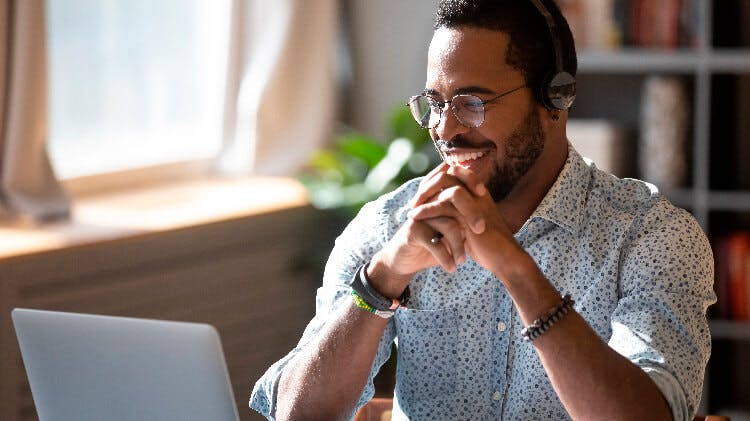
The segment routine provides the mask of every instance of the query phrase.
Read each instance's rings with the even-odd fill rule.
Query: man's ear
[[[539,114],[539,120],[541,123],[542,129],[547,137],[558,136],[561,132],[565,137],[565,130],[568,112],[555,109],[549,109],[542,105],[538,105],[537,110]]]

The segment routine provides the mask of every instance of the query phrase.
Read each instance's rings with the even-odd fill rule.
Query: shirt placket
[[[491,327],[493,330],[492,338],[493,350],[493,363],[491,367],[492,373],[491,377],[490,388],[486,393],[486,398],[489,403],[491,419],[501,419],[505,399],[504,399],[508,386],[507,367],[510,339],[510,335],[512,331],[512,302],[504,287],[501,286],[497,290],[495,299],[496,307],[493,316]],[[499,282],[498,280],[493,278],[494,282]]]

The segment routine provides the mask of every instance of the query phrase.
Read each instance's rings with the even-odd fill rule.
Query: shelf
[[[733,192],[731,191],[713,191],[709,193],[708,207],[712,210],[743,211],[750,211],[750,192],[742,191]]]
[[[724,320],[709,320],[709,323],[712,339],[750,340],[750,322],[746,321],[745,322]]]
[[[703,192],[705,203],[699,204],[711,211],[750,211],[750,191],[706,191],[688,188],[671,188],[669,189],[660,189],[661,193],[674,204],[681,207],[689,208],[694,206],[698,200],[696,197],[699,191]]]
[[[694,204],[694,190],[685,188],[674,188],[670,189],[660,189],[661,193],[672,203],[677,206],[685,208],[691,208]]]
[[[656,73],[664,72],[680,74],[692,74],[704,69],[714,72],[741,73],[750,71],[750,53],[744,50],[722,49],[703,53],[685,49],[677,50],[635,49],[624,48],[619,50],[605,51],[583,51],[578,56],[580,73],[612,73],[633,74]]]
[[[709,55],[703,58],[704,64],[714,72],[735,73],[750,73],[750,53],[745,50],[723,49],[719,50],[715,50]]]
[[[627,49],[609,51],[583,51],[578,56],[580,73],[594,73],[598,72],[609,73],[637,73],[660,72],[692,73],[697,68],[698,56],[694,51],[684,50],[658,50]]]

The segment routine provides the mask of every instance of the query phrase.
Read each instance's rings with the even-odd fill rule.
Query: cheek
[[[520,129],[526,119],[526,114],[520,111],[524,107],[519,107],[515,109],[508,107],[504,113],[497,113],[490,118],[486,119],[483,125],[478,128],[480,134],[484,137],[493,140],[500,147],[513,134]]]

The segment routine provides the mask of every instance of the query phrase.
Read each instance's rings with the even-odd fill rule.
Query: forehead
[[[505,59],[510,38],[506,33],[487,29],[460,26],[453,28],[440,27],[436,30],[431,41],[428,54],[427,77],[427,87],[446,93],[464,86],[481,86],[494,89],[524,82],[523,74],[507,64]]]

